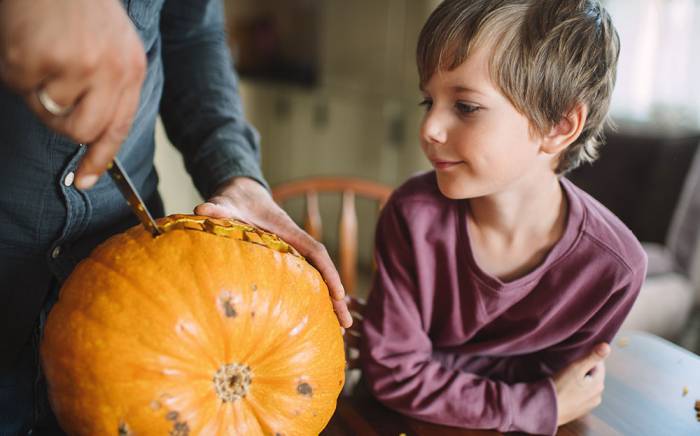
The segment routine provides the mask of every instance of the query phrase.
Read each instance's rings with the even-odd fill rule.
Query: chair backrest
[[[385,204],[392,192],[392,188],[386,185],[362,179],[339,177],[313,177],[292,181],[277,185],[272,189],[272,195],[276,202],[281,205],[290,198],[305,197],[305,206],[304,229],[317,240],[321,241],[323,224],[319,207],[318,193],[336,192],[342,195],[341,209],[339,227],[339,273],[347,294],[353,296],[356,290],[357,268],[357,247],[358,243],[357,218],[355,200],[357,196],[363,197],[377,201],[379,210]]]
[[[337,192],[342,195],[339,229],[339,273],[346,292],[348,307],[353,319],[353,326],[344,331],[345,347],[347,367],[344,393],[352,392],[360,376],[359,345],[365,301],[356,295],[357,262],[357,218],[355,200],[357,196],[375,200],[380,211],[394,190],[389,186],[362,179],[337,177],[314,177],[284,183],[273,187],[272,192],[275,201],[282,206],[285,201],[298,197],[305,197],[304,229],[314,238],[321,241],[322,223],[318,197],[319,193]]]

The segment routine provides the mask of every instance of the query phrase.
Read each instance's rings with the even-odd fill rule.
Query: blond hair
[[[586,104],[588,116],[581,134],[559,157],[556,173],[563,174],[585,162],[593,162],[598,156],[598,150],[606,123],[610,123],[608,112],[616,77],[616,67],[619,54],[619,38],[608,13],[597,0],[445,0],[434,11],[422,29],[417,48],[417,63],[421,86],[425,85],[436,71],[456,69],[477,47],[487,47],[492,50],[489,68],[492,81],[518,111],[527,117],[534,132],[543,136],[555,126],[578,104]]]

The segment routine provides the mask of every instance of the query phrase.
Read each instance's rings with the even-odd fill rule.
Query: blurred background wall
[[[350,2],[339,0],[227,0],[226,5],[234,58],[241,58],[240,33],[233,29],[236,24],[250,29],[255,21],[269,20],[280,24],[268,27],[268,31],[284,39],[285,32],[292,35],[298,31],[293,25],[306,26],[305,43],[311,46],[306,50],[287,49],[285,54],[299,54],[314,73],[303,74],[304,68],[290,69],[289,77],[257,71],[242,72],[240,89],[248,119],[262,134],[263,171],[271,184],[310,175],[355,175],[395,185],[412,173],[427,167],[417,143],[417,129],[421,114],[414,59],[415,42],[421,25],[439,0],[357,0]],[[170,147],[161,129],[158,136],[158,165],[162,179],[161,188],[169,212],[188,210],[198,198],[181,169],[179,156]],[[312,16],[300,21],[296,9],[307,10]],[[249,42],[248,51],[257,47]]]

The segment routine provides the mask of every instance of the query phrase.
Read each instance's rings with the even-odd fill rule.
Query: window
[[[604,4],[610,13],[619,32],[622,48],[619,62],[616,88],[612,103],[611,113],[616,120],[658,124],[666,126],[700,127],[700,0],[605,0]]]

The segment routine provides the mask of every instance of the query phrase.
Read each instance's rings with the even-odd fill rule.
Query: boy
[[[632,233],[604,207],[561,176],[583,162],[594,161],[614,84],[620,42],[609,16],[596,0],[445,0],[428,19],[418,41],[417,60],[426,113],[421,126],[421,147],[436,171],[412,178],[396,191],[380,216],[376,239],[377,270],[363,323],[362,368],[372,393],[388,406],[419,419],[458,427],[554,434],[557,427],[586,414],[600,403],[608,346],[638,294],[646,272],[646,256]]]

